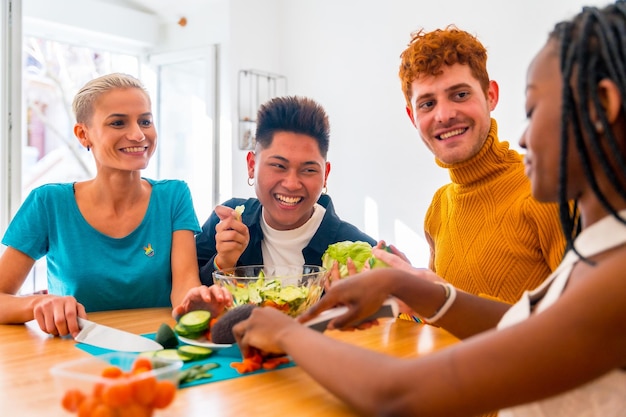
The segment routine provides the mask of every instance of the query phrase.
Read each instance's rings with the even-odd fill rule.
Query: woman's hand
[[[336,306],[345,306],[349,309],[345,314],[332,320],[328,325],[328,329],[342,329],[353,328],[355,323],[359,323],[364,319],[376,312],[389,295],[388,282],[393,270],[386,268],[382,268],[360,273],[343,279],[334,283],[317,303],[298,317],[298,321],[305,322],[315,317],[324,311]]]
[[[205,310],[210,311],[213,317],[219,316],[224,310],[232,304],[232,296],[228,290],[222,287],[215,285],[207,286],[203,285],[190,289],[181,304],[173,308],[172,315],[175,319],[190,311],[199,310]]]
[[[283,354],[280,344],[280,338],[291,326],[302,326],[298,322],[286,314],[274,308],[268,307],[261,307],[253,309],[249,318],[237,324],[233,328],[233,333],[244,358],[252,356],[256,350],[260,350],[263,356],[274,354]]]
[[[249,229],[241,220],[240,214],[230,207],[219,205],[215,207],[215,214],[220,218],[220,222],[215,227],[216,232],[215,237],[217,255],[219,259],[218,265],[222,268],[228,268],[236,266],[238,260],[248,245],[250,240]]]
[[[65,336],[69,335],[76,336],[80,330],[77,319],[79,317],[86,318],[87,316],[84,306],[77,301],[73,296],[66,296],[42,295],[40,296],[34,296],[33,309],[33,315],[41,330],[49,334],[56,336]]]

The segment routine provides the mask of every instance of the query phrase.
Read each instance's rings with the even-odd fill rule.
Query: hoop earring
[[[255,182],[254,183],[254,178],[250,178],[250,176],[247,180],[248,185],[250,186],[254,186]]]

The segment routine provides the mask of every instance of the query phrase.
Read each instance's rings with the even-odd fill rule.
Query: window
[[[50,5],[44,1],[29,0],[31,13],[38,12],[37,16],[22,19],[21,0],[12,0],[13,10],[0,1],[0,35],[9,40],[8,32],[22,42],[13,42],[7,51],[5,43],[0,43],[0,73],[10,76],[0,78],[0,92],[9,98],[0,100],[0,151],[0,235],[2,235],[11,216],[32,189],[46,183],[82,181],[95,175],[95,166],[92,154],[82,147],[73,134],[74,116],[71,109],[71,101],[79,88],[94,77],[112,72],[124,72],[141,78],[152,98],[159,143],[150,165],[142,174],[151,178],[175,178],[184,180],[189,184],[199,220],[203,223],[215,204],[219,180],[216,137],[218,129],[217,88],[218,48],[212,45],[193,51],[165,54],[151,54],[157,20],[128,11],[136,22],[143,22],[138,33],[151,35],[139,40],[104,34],[47,21],[42,9],[64,18],[77,10],[45,9]],[[21,290],[21,294],[43,291],[47,286],[45,260],[39,260]],[[119,18],[120,8],[112,6],[108,18]],[[21,29],[21,20],[27,20],[25,34]],[[11,121],[16,127],[9,136]],[[9,121],[11,112],[18,120]],[[18,86],[21,82],[21,95]]]
[[[82,181],[95,176],[95,165],[91,154],[83,148],[73,134],[74,118],[71,107],[73,97],[80,87],[94,77],[112,72],[123,72],[139,77],[140,64],[137,56],[123,54],[74,45],[54,40],[25,36],[23,42],[22,105],[24,110],[25,128],[23,132],[22,161],[22,201],[31,190],[45,183]],[[22,289],[22,293],[38,292],[47,289],[46,279],[45,258],[37,262]]]
[[[158,101],[156,122],[159,135],[157,155],[150,164],[156,169],[159,178],[176,178],[186,181],[192,194],[196,214],[201,224],[209,217],[218,198],[216,194],[219,177],[219,161],[217,157],[216,132],[218,128],[216,121],[216,55],[215,46],[204,49],[179,53],[150,55],[150,63],[158,73]]]
[[[89,80],[97,76],[112,72],[125,72],[139,77],[139,61],[136,57],[71,45],[52,40],[29,37],[25,37],[24,43],[23,90],[23,105],[26,110],[26,130],[22,161],[22,187],[24,196],[32,189],[44,183],[78,181],[92,177],[95,173],[93,160],[73,135],[74,117],[71,107],[71,102],[78,89]]]

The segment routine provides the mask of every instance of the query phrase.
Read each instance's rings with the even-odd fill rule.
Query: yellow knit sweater
[[[449,170],[452,182],[439,189],[434,196],[425,218],[425,233],[431,248],[430,268],[457,288],[473,294],[494,297],[509,303],[517,301],[525,290],[533,289],[541,283],[561,261],[564,252],[565,242],[559,221],[557,204],[538,203],[531,195],[530,183],[524,172],[522,158],[516,151],[509,149],[507,142],[498,142],[496,121],[492,119],[489,136],[480,152],[471,159],[462,163],[449,165],[437,160],[438,165]]]

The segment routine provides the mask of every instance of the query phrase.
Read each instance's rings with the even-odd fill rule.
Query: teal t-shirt
[[[153,187],[147,211],[143,220],[137,228],[124,238],[113,238],[103,234],[88,224],[80,212],[74,196],[73,183],[49,184],[34,189],[23,203],[6,231],[2,243],[26,254],[36,260],[47,256],[47,276],[49,293],[59,295],[72,295],[90,311],[171,306],[171,249],[173,232],[179,230],[192,230],[196,235],[200,230],[187,183],[177,180],[147,180]]]

